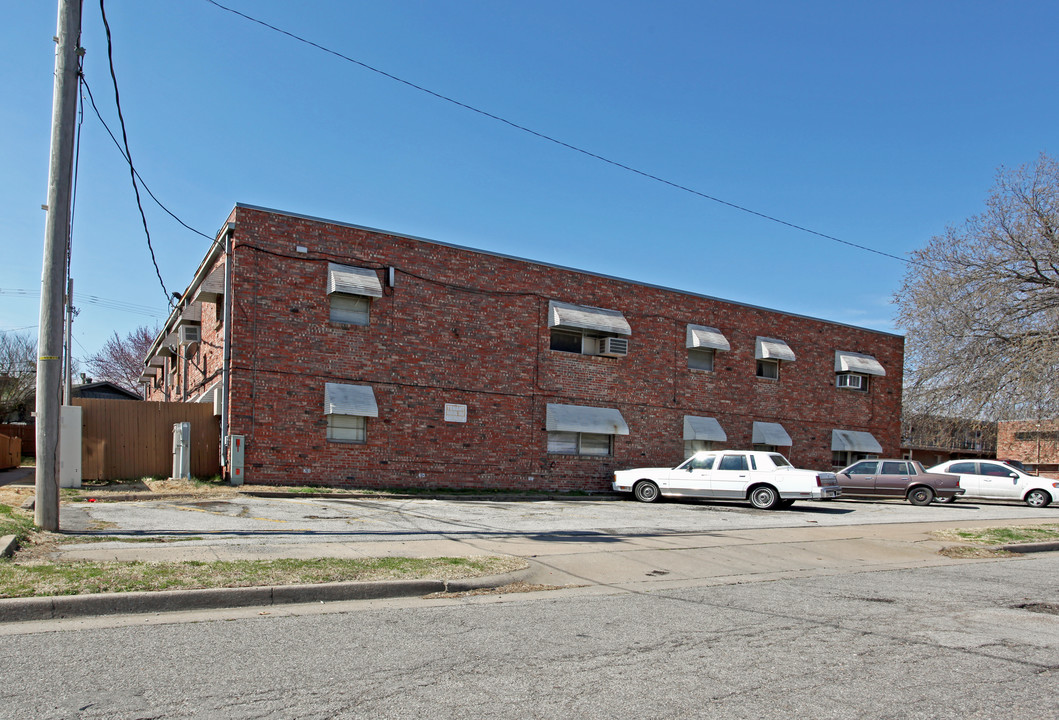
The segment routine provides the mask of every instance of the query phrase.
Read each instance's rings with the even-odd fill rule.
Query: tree
[[[24,335],[13,332],[0,332],[0,422],[10,419],[23,421],[33,409],[27,405],[35,395],[37,352],[36,340],[29,335]]]
[[[984,212],[932,239],[926,247],[913,253],[901,289],[894,299],[899,307],[898,324],[906,330],[906,370],[905,407],[913,413],[996,420],[1059,417],[1059,168],[1057,162],[1042,153],[1035,164],[1008,171],[1001,167]]]
[[[140,393],[139,378],[144,370],[143,361],[158,333],[157,329],[153,330],[145,326],[140,326],[121,339],[116,331],[100,351],[86,359],[85,364],[95,380],[106,380],[132,392]]]

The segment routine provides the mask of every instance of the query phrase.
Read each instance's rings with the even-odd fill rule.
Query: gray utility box
[[[172,478],[190,479],[190,422],[181,422],[173,425],[173,459]]]

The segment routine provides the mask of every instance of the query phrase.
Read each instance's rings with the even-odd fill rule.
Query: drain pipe
[[[224,272],[223,343],[220,393],[221,397],[221,420],[220,424],[221,442],[221,454],[220,463],[223,474],[230,474],[229,461],[229,423],[230,375],[232,319],[232,289],[233,271],[232,238],[234,231],[234,223],[229,223],[225,229],[224,240],[225,268]]]

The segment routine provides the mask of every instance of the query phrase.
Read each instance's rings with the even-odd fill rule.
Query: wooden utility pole
[[[46,228],[43,259],[36,387],[36,485],[35,523],[44,530],[55,531],[59,530],[59,442],[60,408],[59,398],[63,367],[63,319],[67,245],[69,234],[80,46],[81,0],[59,0],[58,11],[50,161]]]

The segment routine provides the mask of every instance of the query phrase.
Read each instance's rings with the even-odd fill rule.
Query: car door
[[[709,497],[710,481],[710,471],[716,457],[695,455],[690,458],[669,473],[669,481],[667,490],[671,493],[694,497]]]
[[[853,465],[840,475],[839,480],[844,494],[861,496],[865,495],[869,496],[875,494],[875,478],[878,468],[879,462],[874,460],[864,460]]]
[[[959,476],[960,480],[960,487],[966,491],[964,497],[983,497],[981,477],[978,473],[977,463],[973,461],[960,461],[949,464],[947,468],[940,471],[949,474],[953,474]]]
[[[986,494],[991,497],[1014,499],[1021,498],[1025,485],[1014,470],[1002,464],[979,461],[979,480],[982,488],[986,490]]]
[[[895,497],[905,497],[906,489],[910,481],[912,470],[907,461],[882,461],[880,471],[875,478],[875,492],[876,496]]]
[[[710,475],[710,496],[719,499],[744,499],[750,480],[750,468],[747,455],[743,453],[724,453],[718,460]]]

